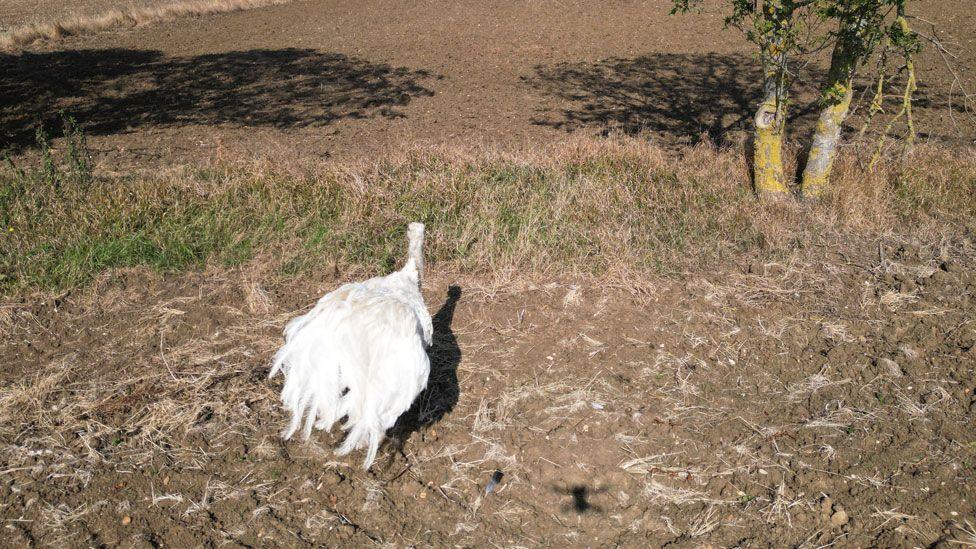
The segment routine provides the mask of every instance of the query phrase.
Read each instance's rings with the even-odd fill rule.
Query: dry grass
[[[966,520],[962,523],[958,523],[954,524],[959,531],[961,539],[953,540],[950,543],[967,547],[976,547],[976,527],[968,520]]]
[[[653,503],[661,505],[675,505],[679,506],[691,503],[704,503],[712,505],[727,505],[734,504],[735,500],[722,500],[713,498],[704,492],[688,488],[676,487],[651,479],[646,484],[644,488],[643,495]]]
[[[58,355],[0,389],[0,453],[12,475],[65,479],[83,487],[111,468],[147,468],[161,454],[174,466],[204,470],[225,465],[241,437],[256,443],[248,458],[278,464],[283,453],[320,471],[343,467],[317,443],[282,448],[274,436],[281,420],[273,389],[261,374],[295,302],[283,298],[292,283],[314,293],[334,283],[328,276],[355,277],[389,267],[401,254],[402,224],[418,218],[428,222],[434,288],[457,276],[490,285],[498,280],[549,281],[538,290],[570,326],[520,306],[488,320],[464,320],[452,327],[465,352],[456,374],[465,391],[450,414],[407,449],[411,475],[424,487],[420,499],[449,506],[456,515],[455,534],[530,522],[533,502],[546,501],[539,469],[558,474],[559,486],[592,483],[594,506],[610,509],[601,487],[655,511],[621,518],[621,523],[714,543],[717,533],[758,524],[786,530],[809,528],[814,495],[790,478],[801,473],[829,474],[874,491],[892,484],[881,471],[833,469],[850,453],[847,441],[893,413],[925,428],[928,416],[948,409],[949,395],[935,382],[914,393],[883,378],[856,384],[845,371],[821,366],[779,380],[762,371],[742,385],[763,398],[740,398],[735,367],[750,364],[761,332],[772,348],[798,353],[790,334],[804,332],[838,345],[855,345],[866,320],[827,311],[848,281],[803,255],[825,239],[920,239],[963,248],[973,228],[972,157],[952,158],[939,149],[920,149],[912,165],[890,164],[874,174],[858,174],[855,159],[845,158],[837,191],[849,197],[812,205],[759,204],[742,184],[748,177],[738,152],[704,147],[670,154],[638,140],[579,140],[536,151],[414,150],[354,166],[293,164],[286,168],[252,161],[124,179],[58,172],[50,179],[12,170],[1,203],[5,226],[15,229],[2,245],[8,295],[96,282],[70,299],[93,301],[63,314],[96,315],[100,333],[90,349],[62,342],[77,353]],[[639,301],[664,298],[672,284],[692,292],[652,319],[662,332],[609,333],[598,328],[607,314],[598,295],[551,281],[554,274],[612,281],[655,280],[656,296],[634,294]],[[254,518],[286,499],[267,466],[259,478],[216,477],[190,489],[156,481],[144,494],[153,510],[193,520],[250,490],[263,491]],[[399,494],[372,477],[362,477],[352,510],[381,516]],[[72,535],[96,508],[66,507],[53,500],[42,508],[53,538]],[[183,270],[209,264],[208,270],[177,289],[156,287],[169,279],[140,269],[103,274],[124,264]],[[877,302],[864,314],[910,315],[927,300],[892,302],[868,285]],[[551,451],[559,444],[590,444],[611,445],[612,461]],[[323,535],[345,519],[330,507],[302,519],[305,528]],[[594,367],[572,375],[561,373],[563,351],[587,358]],[[477,290],[464,283],[466,302],[499,301],[506,290]],[[851,255],[858,269],[897,270],[898,263]],[[766,401],[804,414],[763,420]],[[908,182],[926,209],[897,197],[895,188]],[[710,280],[654,276],[709,268]],[[764,272],[737,275],[727,262],[744,259]],[[26,331],[20,306],[0,328]],[[496,469],[506,474],[497,492],[486,495],[485,484]],[[325,270],[325,277],[298,282],[282,280],[308,270]],[[601,367],[618,365],[636,381],[626,385]],[[910,516],[886,512],[872,516],[878,522],[913,521]],[[777,307],[800,299],[800,309],[785,317]],[[765,309],[753,325],[737,313]],[[868,398],[854,400],[846,391],[857,384]],[[920,352],[904,344],[897,351],[918,358]],[[793,447],[794,436],[817,443]],[[131,275],[124,289],[111,283]],[[562,509],[565,490],[551,504]]]
[[[432,266],[493,279],[587,275],[632,282],[653,275],[681,272],[747,256],[773,261],[831,239],[869,239],[894,234],[947,246],[966,242],[976,226],[976,156],[921,146],[909,162],[890,163],[869,174],[859,170],[856,157],[840,159],[834,194],[821,204],[762,204],[749,191],[746,165],[740,152],[703,146],[672,154],[638,139],[593,140],[581,138],[539,149],[508,151],[470,151],[454,149],[416,149],[352,166],[308,163],[223,162],[200,169],[127,177],[92,175],[82,167],[58,171],[53,160],[34,170],[9,169],[0,174],[5,192],[0,197],[0,220],[6,234],[1,244],[4,293],[74,287],[113,267],[145,265],[172,271],[215,261],[235,265],[260,257],[262,267],[288,275],[316,270],[389,270],[398,258],[402,225],[411,220],[426,221],[431,231],[428,253]],[[264,307],[261,287],[252,287],[246,300],[255,311]],[[899,295],[882,299],[891,308],[908,302]],[[757,288],[757,300],[770,299],[769,290]],[[838,326],[830,326],[830,335],[844,338]]]
[[[158,7],[116,9],[94,16],[77,17],[51,23],[31,24],[16,28],[0,36],[0,50],[9,49],[41,42],[54,42],[67,37],[121,28],[125,28],[172,20],[189,16],[202,16],[282,4],[289,0],[189,0]]]
[[[104,345],[97,350],[99,363],[121,360],[120,367],[93,370],[85,359],[75,354],[64,357],[36,373],[0,389],[0,438],[23,441],[4,448],[4,460],[13,470],[45,454],[65,472],[56,476],[71,477],[84,486],[90,479],[92,469],[103,463],[124,462],[130,464],[144,463],[156,449],[190,433],[204,434],[219,448],[225,437],[233,435],[237,426],[254,420],[247,405],[272,399],[270,388],[258,393],[248,379],[252,349],[267,353],[265,335],[254,333],[253,325],[235,327],[209,338],[192,338],[167,345],[164,338],[181,319],[183,302],[199,300],[197,296],[166,301],[147,309],[126,327],[125,334],[106,331]],[[138,340],[149,341],[160,340],[159,355],[135,367],[126,367],[126,358],[137,354]],[[207,458],[187,445],[169,454],[182,463],[195,464]],[[207,419],[216,415],[222,418],[220,431],[212,432]],[[244,320],[250,315],[239,310],[231,315]],[[117,314],[125,312],[125,303],[115,305]],[[284,318],[270,317],[279,324]]]

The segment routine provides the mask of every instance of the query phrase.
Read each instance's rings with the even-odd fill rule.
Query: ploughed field
[[[654,141],[668,146],[701,141],[738,143],[749,126],[759,88],[757,67],[751,47],[733,30],[723,31],[723,2],[709,0],[704,13],[668,17],[670,2],[663,0],[631,1],[457,2],[393,2],[386,0],[298,0],[282,5],[75,37],[0,55],[4,92],[0,134],[15,151],[34,144],[38,120],[55,136],[61,127],[59,109],[79,120],[99,158],[112,170],[226,156],[232,153],[265,156],[279,152],[326,158],[369,156],[403,143],[533,144],[557,139],[568,132],[646,134]],[[914,111],[923,138],[969,146],[976,137],[976,127],[966,113],[960,90],[976,91],[976,24],[963,4],[946,0],[921,0],[916,10],[940,29],[934,34],[951,50],[954,73],[947,70],[937,49],[929,46],[919,65],[920,86]],[[806,138],[816,117],[813,87],[800,85],[792,112],[798,137]],[[42,4],[31,13],[62,17],[54,4]],[[802,69],[821,76],[826,61]],[[898,90],[891,88],[891,113],[896,111]],[[927,23],[918,21],[917,30],[932,35]],[[859,128],[856,115],[849,126]]]
[[[661,280],[638,289],[559,283],[480,286],[475,282],[435,273],[424,294],[436,320],[431,383],[401,428],[402,448],[386,447],[370,472],[362,472],[358,452],[338,461],[330,452],[337,438],[317,432],[309,443],[282,443],[277,436],[287,419],[276,401],[280,381],[267,381],[268,358],[279,343],[282,323],[336,282],[304,279],[268,292],[239,272],[162,277],[139,271],[115,273],[84,292],[5,308],[3,359],[2,501],[5,544],[260,545],[272,544],[521,545],[790,545],[911,546],[974,540],[972,487],[976,462],[974,297],[976,276],[971,264],[933,259],[928,248],[882,245],[882,250],[824,247],[816,262],[731,264],[727,270]],[[504,476],[489,494],[485,489],[497,470]]]
[[[703,15],[668,16],[669,2],[438,2],[296,0],[279,6],[89,34],[0,53],[0,139],[18,167],[37,163],[36,128],[46,130],[56,156],[68,153],[61,113],[75,118],[93,152],[94,185],[72,196],[94,242],[128,223],[150,241],[169,219],[216,220],[238,228],[206,199],[226,201],[230,217],[308,215],[328,192],[303,194],[295,182],[352,165],[337,193],[355,212],[345,221],[342,258],[321,234],[231,260],[216,252],[181,270],[162,263],[96,272],[93,282],[59,267],[84,268],[86,260],[50,251],[62,245],[47,237],[34,258],[52,288],[11,292],[0,305],[0,545],[955,546],[976,543],[976,275],[972,212],[960,191],[972,177],[974,127],[959,88],[976,89],[975,24],[964,2],[920,0],[919,10],[956,54],[953,75],[930,47],[920,63],[919,139],[956,151],[921,157],[915,172],[928,172],[925,193],[903,188],[896,174],[876,217],[860,217],[851,204],[869,197],[869,184],[825,206],[784,206],[768,213],[743,196],[748,174],[740,153],[758,88],[753,53],[736,33],[723,30],[717,1]],[[445,240],[457,228],[429,224],[433,256],[424,294],[435,322],[430,384],[368,473],[358,469],[361,454],[337,461],[335,435],[316,432],[309,443],[281,442],[280,379],[266,380],[283,324],[338,284],[389,266],[385,232],[413,213],[408,200],[418,188],[445,194],[422,197],[424,213],[462,225],[440,204],[456,201],[449,192],[471,192],[473,210],[496,225],[469,240]],[[0,3],[4,27],[80,14],[61,12],[62,3]],[[113,224],[94,198],[148,197],[142,224],[128,221]],[[794,111],[796,132],[807,132],[814,117],[812,87],[801,87]],[[212,247],[238,250],[261,240],[265,226],[240,224],[249,234],[224,244],[215,236]],[[534,219],[493,210],[492,199],[537,208]],[[631,250],[596,232],[605,226],[649,247]],[[407,164],[379,164],[364,179],[360,163],[392,155]],[[638,196],[647,218],[627,215],[621,196]],[[401,149],[461,147],[450,159]],[[804,220],[829,218],[837,213],[836,230],[819,231]],[[194,224],[178,243],[201,244],[192,233],[220,230]],[[859,180],[854,157],[844,160],[844,182]],[[0,259],[25,273],[28,259],[11,254]],[[302,252],[312,267],[282,268]],[[544,148],[567,139],[570,144],[549,156]],[[937,212],[955,212],[940,228]],[[923,232],[910,221],[929,215]]]

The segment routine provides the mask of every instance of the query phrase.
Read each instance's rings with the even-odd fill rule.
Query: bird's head
[[[422,244],[424,236],[425,226],[423,223],[417,222],[411,222],[408,226],[408,238],[411,243],[418,241]]]

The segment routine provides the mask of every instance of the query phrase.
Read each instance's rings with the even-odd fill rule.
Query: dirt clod
[[[833,510],[833,502],[831,498],[827,497],[822,497],[820,504],[821,513],[824,518],[828,518],[832,516]]]
[[[901,366],[895,361],[891,359],[887,358],[881,358],[878,362],[879,366],[882,368],[882,372],[893,377],[903,377],[903,372]]]
[[[830,521],[832,527],[838,527],[848,524],[849,518],[847,512],[842,508],[838,508],[831,516]]]

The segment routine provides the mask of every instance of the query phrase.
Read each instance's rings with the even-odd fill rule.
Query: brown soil
[[[284,321],[337,283],[327,280],[263,289],[246,272],[197,274],[165,278],[136,271],[107,275],[91,290],[7,308],[2,357],[6,416],[2,430],[3,481],[0,485],[5,545],[37,544],[186,546],[193,545],[395,544],[399,545],[750,546],[925,546],[952,541],[975,541],[976,500],[969,489],[976,480],[976,315],[976,269],[929,246],[886,242],[833,244],[808,252],[809,261],[731,266],[731,272],[657,281],[637,292],[585,284],[507,285],[489,290],[461,280],[451,292],[446,275],[435,273],[426,296],[437,326],[431,387],[401,427],[402,451],[387,445],[373,472],[360,471],[358,454],[337,462],[329,451],[336,439],[317,433],[310,443],[281,443],[276,434],[286,420],[275,399],[280,383],[265,378]],[[504,474],[497,488],[485,494],[494,471]]]
[[[402,447],[388,446],[371,473],[356,469],[360,455],[336,462],[331,435],[316,434],[310,444],[279,442],[285,419],[275,400],[281,381],[264,379],[284,322],[339,282],[330,278],[275,284],[246,271],[219,270],[165,277],[136,270],[106,274],[90,289],[0,307],[0,501],[2,545],[274,546],[325,545],[784,546],[927,546],[976,541],[976,425],[976,272],[971,251],[950,251],[928,242],[829,242],[783,263],[729,265],[632,289],[585,281],[488,287],[434,272],[426,296],[438,325],[431,387],[399,428]],[[728,139],[746,122],[755,91],[751,52],[715,13],[668,18],[666,0],[515,3],[306,0],[271,8],[80,37],[18,54],[0,54],[0,135],[14,151],[29,151],[38,118],[53,130],[61,107],[83,124],[105,171],[238,153],[362,156],[407,142],[531,143],[571,132],[639,132],[670,144]],[[925,57],[918,120],[927,137],[965,146],[976,136],[969,121],[946,107],[950,79],[931,50]],[[975,23],[963,2],[924,0],[919,9],[957,38],[959,73],[969,89],[976,89]],[[491,494],[485,489],[496,470],[504,475]]]
[[[668,143],[732,139],[748,125],[757,91],[753,51],[736,32],[723,30],[720,2],[711,0],[705,13],[668,17],[669,1],[484,3],[480,2],[393,2],[386,0],[302,0],[279,6],[80,37],[0,58],[4,96],[0,133],[15,151],[32,144],[39,120],[54,134],[60,126],[57,111],[63,109],[81,122],[107,169],[213,156],[234,148],[264,156],[283,149],[319,156],[363,156],[403,143],[505,142],[518,144],[549,139],[568,131],[648,133],[651,138]],[[920,64],[921,89],[915,109],[923,137],[970,145],[976,132],[937,50],[929,47]],[[952,61],[966,90],[976,90],[976,24],[965,6],[945,0],[919,1],[917,11],[940,26],[939,35],[960,57]],[[799,89],[796,130],[804,135],[814,115],[812,87]]]

